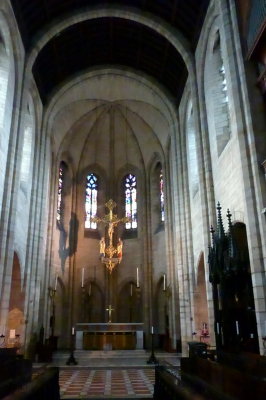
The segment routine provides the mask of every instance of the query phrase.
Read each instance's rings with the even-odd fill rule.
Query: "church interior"
[[[123,357],[134,361],[143,357],[142,381],[149,382],[149,392],[103,393],[103,398],[199,399],[193,393],[201,392],[201,399],[263,399],[266,394],[266,49],[266,5],[262,0],[1,0],[0,5],[0,277],[0,357],[3,369],[0,388],[0,398],[11,394],[13,400],[21,398],[11,392],[32,379],[33,364],[51,365],[45,369],[50,384],[37,384],[46,394],[32,394],[29,388],[27,399],[45,399],[55,390],[54,399],[59,398],[58,380],[60,376],[61,398],[76,398],[61,391],[64,370],[51,361],[64,355],[62,363],[75,371],[81,360],[92,354],[103,354],[107,364],[115,354],[120,364]],[[25,379],[6,385],[15,368],[22,377],[27,369]],[[83,398],[94,398],[98,392],[82,392]],[[173,368],[182,382],[181,386],[170,383],[176,378]],[[165,367],[160,367],[160,360],[168,360]],[[190,397],[183,394],[192,387]]]

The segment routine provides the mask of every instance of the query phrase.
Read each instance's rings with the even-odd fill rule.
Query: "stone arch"
[[[65,297],[66,289],[63,280],[59,277],[58,277],[57,281],[57,285],[54,302],[55,300],[55,310],[54,331],[54,335],[57,339],[57,344],[58,348],[63,348],[65,344],[64,341],[64,333],[66,329],[67,331],[68,316],[66,316],[64,312],[64,308],[66,300]]]
[[[122,284],[120,288],[119,294],[117,298],[117,308],[116,312],[117,318],[117,322],[126,323],[137,323],[142,322],[142,312],[140,300],[140,291],[136,286],[136,282],[133,280],[128,280]]]
[[[203,251],[200,255],[198,264],[197,269],[196,283],[194,291],[194,323],[192,325],[197,338],[199,341],[202,329],[204,323],[208,323],[209,319],[208,314],[207,291],[206,287],[205,272],[204,256]]]
[[[104,228],[102,224],[97,224],[97,229],[91,229],[85,226],[85,206],[86,190],[87,176],[91,173],[95,174],[97,181],[98,186],[97,193],[97,211],[96,213],[99,218],[105,214],[106,192],[107,194],[108,180],[107,175],[104,169],[98,163],[92,162],[81,167],[83,168],[78,171],[77,180],[78,189],[77,196],[77,208],[78,218],[81,222],[80,227],[80,231],[83,232],[86,237],[93,239],[98,239],[104,235]]]
[[[82,308],[82,320],[86,322],[93,323],[97,323],[105,321],[106,314],[105,307],[105,297],[101,285],[97,281],[89,279],[85,281],[83,294],[81,300],[80,305]]]
[[[1,160],[0,177],[0,206],[2,203],[3,190],[8,158],[7,157],[9,149],[10,133],[11,120],[12,120],[11,110],[14,99],[16,78],[14,62],[14,47],[12,41],[12,32],[5,15],[1,10],[0,13],[0,83],[1,87],[0,94],[0,127],[1,145],[0,156]]]
[[[25,302],[25,290],[22,284],[21,270],[20,261],[18,256],[16,252],[14,254],[11,281],[11,287],[9,303],[9,309],[7,323],[7,329],[6,331],[8,336],[7,343],[14,344],[16,339],[15,335],[19,335],[20,338],[24,334],[25,322],[24,310]]]
[[[228,101],[228,93],[226,75],[223,56],[222,49],[220,29],[215,25],[214,25],[211,31],[211,35],[208,42],[208,50],[206,56],[205,64],[204,83],[207,108],[207,118],[209,127],[209,131],[211,134],[210,140],[212,152],[212,156],[213,158],[215,153],[219,157],[229,140],[231,135],[230,120]],[[215,143],[213,143],[212,135],[216,138]],[[214,148],[216,148],[216,152],[214,153]]]
[[[161,204],[160,193],[160,177],[162,172],[163,185],[164,201],[163,207],[165,204],[165,194],[166,196],[165,190],[166,172],[163,166],[162,157],[157,153],[155,153],[152,159],[148,168],[149,185],[150,195],[150,199],[151,203],[150,206],[150,210],[152,218],[153,232],[154,233],[163,229],[164,229],[165,214],[163,209],[163,219],[162,216]]]
[[[137,189],[137,228],[134,236],[138,235],[139,230],[142,222],[143,222],[143,216],[141,212],[141,208],[143,203],[143,196],[140,195],[145,191],[146,184],[144,178],[139,168],[128,162],[126,166],[125,164],[118,172],[117,177],[117,209],[119,214],[125,216],[125,194],[124,179],[126,175],[130,173],[136,177]],[[118,235],[123,237],[128,238],[131,233],[130,231],[127,232],[125,228],[121,224],[118,228]]]
[[[195,111],[193,108],[193,105],[190,96],[187,101],[186,108],[186,118],[185,122],[186,140],[187,165],[188,173],[188,179],[190,191],[190,198],[192,199],[198,191],[199,187],[199,174],[198,169],[197,146],[195,121],[194,117]]]
[[[21,175],[20,177],[21,185],[29,186],[29,182],[31,177],[30,172],[32,166],[32,162],[34,149],[34,142],[35,134],[34,136],[35,126],[35,116],[33,100],[29,94],[24,115],[23,126],[24,133],[23,138],[22,152],[21,169]]]
[[[169,314],[167,296],[167,290],[166,285],[164,279],[164,275],[161,275],[157,282],[155,289],[154,298],[155,299],[154,303],[154,319],[153,323],[156,337],[156,346],[160,348],[165,350],[169,350]]]
[[[38,54],[38,53],[54,36],[70,26],[86,20],[108,17],[114,17],[126,19],[140,23],[152,29],[165,38],[175,47],[182,57],[189,72],[193,75],[193,60],[192,55],[189,49],[189,45],[187,41],[179,31],[171,27],[165,22],[158,17],[156,17],[156,21],[148,16],[136,10],[130,10],[126,8],[114,6],[106,8],[97,7],[93,10],[77,13],[73,16],[67,18],[53,26],[40,38],[32,50],[28,60],[27,69],[31,70]]]

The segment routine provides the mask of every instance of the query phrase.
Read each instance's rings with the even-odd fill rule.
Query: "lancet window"
[[[161,222],[164,222],[165,218],[164,203],[164,182],[162,170],[160,170],[160,175],[159,180],[160,186],[160,208]]]
[[[92,229],[96,229],[97,227],[97,223],[92,221],[92,218],[96,217],[97,211],[97,206],[98,184],[98,179],[95,174],[92,173],[87,176],[86,189],[85,210],[86,211],[85,228]]]
[[[132,174],[127,174],[129,175],[126,175],[124,180],[125,200],[125,215],[130,218],[130,222],[126,222],[126,229],[128,230],[137,228],[137,185],[136,176]]]
[[[229,106],[228,99],[228,83],[226,79],[226,72],[223,57],[221,45],[221,39],[218,31],[217,32],[212,54],[211,59],[208,61],[210,62],[208,74],[211,78],[211,82],[208,82],[212,88],[211,92],[212,104],[212,113],[214,120],[216,134],[217,150],[218,156],[221,154],[226,145],[229,140],[231,135],[230,120]],[[205,78],[209,81],[208,77]]]
[[[57,206],[57,220],[58,222],[62,222],[63,216],[63,191],[64,179],[66,167],[64,162],[61,162],[59,167],[58,186]]]
[[[9,68],[10,70],[9,62],[8,53],[5,47],[5,45],[0,32],[0,126],[2,127],[4,122],[5,114],[5,108],[7,97],[8,80],[9,76]]]

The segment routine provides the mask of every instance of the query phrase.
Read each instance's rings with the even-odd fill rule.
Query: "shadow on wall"
[[[77,242],[78,234],[79,222],[75,213],[72,212],[69,224],[69,238],[68,242],[69,246],[67,248],[67,242],[68,236],[67,232],[64,227],[63,223],[61,221],[57,221],[57,226],[60,232],[59,241],[59,249],[58,251],[59,257],[61,261],[61,266],[62,272],[64,272],[66,260],[76,252],[77,248]]]

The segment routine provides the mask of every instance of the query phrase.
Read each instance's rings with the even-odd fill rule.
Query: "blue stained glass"
[[[137,227],[137,186],[136,179],[135,175],[129,174],[125,177],[124,183],[125,187],[125,215],[130,218],[130,222],[126,222],[126,229],[136,229]]]
[[[97,227],[97,223],[92,221],[91,219],[96,216],[97,212],[97,205],[98,181],[96,176],[92,173],[87,176],[86,194],[85,207],[86,215],[85,224],[85,228],[94,229],[98,228]]]

